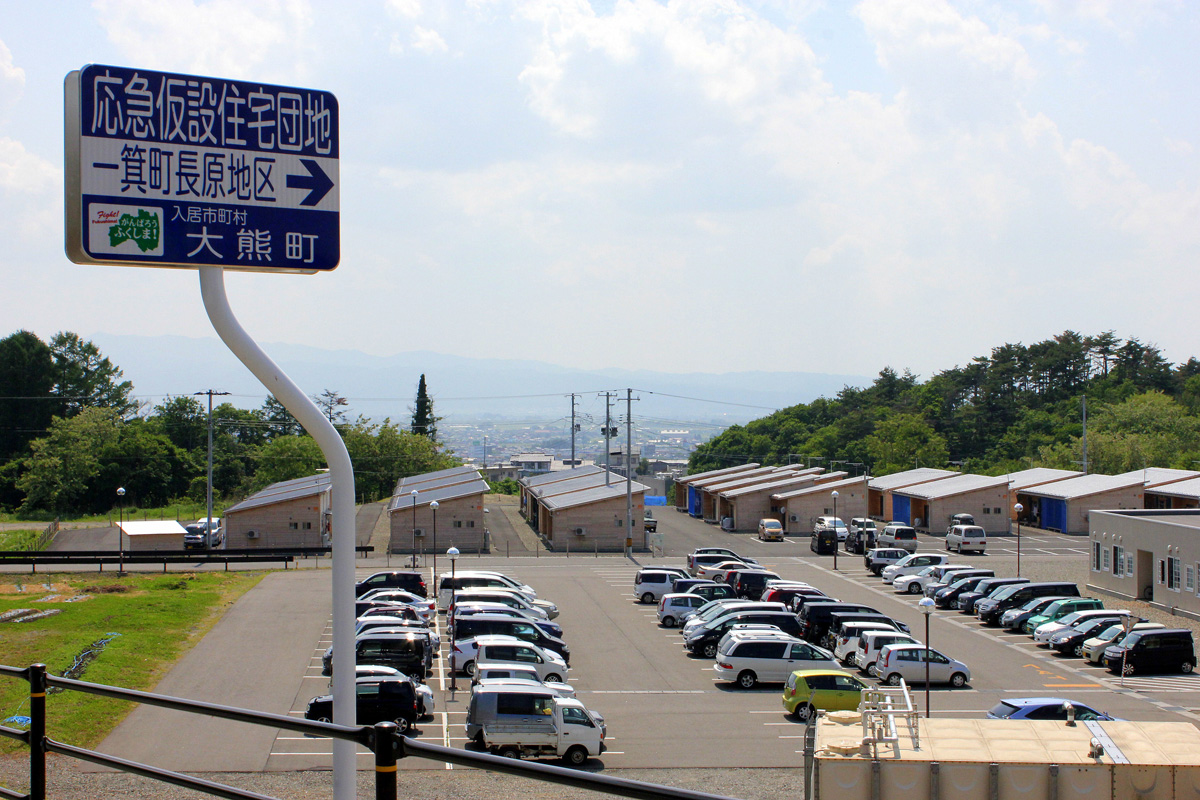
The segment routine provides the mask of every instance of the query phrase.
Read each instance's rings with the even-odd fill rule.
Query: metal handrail
[[[376,800],[397,800],[397,759],[412,756],[642,800],[733,800],[728,797],[491,755],[423,742],[400,735],[394,723],[384,722],[371,726],[349,726],[295,719],[287,716],[51,676],[42,663],[23,669],[0,665],[0,677],[22,678],[30,683],[30,730],[22,731],[0,726],[0,736],[21,740],[30,746],[30,791],[25,795],[0,787],[0,798],[19,800],[46,800],[46,753],[53,752],[230,800],[271,800],[275,798],[59,742],[45,736],[45,694],[48,686],[309,734],[353,741],[375,753]]]

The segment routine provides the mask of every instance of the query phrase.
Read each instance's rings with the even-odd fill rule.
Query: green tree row
[[[1037,465],[1080,470],[1083,459],[1083,415],[1086,395],[1088,471],[1114,473],[1152,466],[1192,468],[1200,461],[1200,360],[1171,365],[1158,348],[1135,339],[1120,340],[1112,331],[1091,337],[1068,331],[1033,345],[1005,344],[963,366],[939,372],[923,383],[909,371],[900,374],[888,367],[866,388],[845,387],[837,396],[787,408],[743,426],[733,426],[692,453],[688,469],[696,472],[753,461],[770,465],[799,463],[880,475],[920,466],[944,468],[951,465],[976,473],[1001,474]]]
[[[204,498],[207,481],[208,412],[195,396],[170,397],[147,411],[131,399],[132,383],[92,344],[71,333],[58,333],[48,345],[26,330],[0,340],[0,507],[25,515],[105,513],[115,507],[117,487],[126,488],[126,505],[148,507]],[[275,398],[269,396],[259,409],[242,409],[225,402],[213,409],[213,484],[216,497],[232,503],[272,483],[310,475],[327,465],[318,445]],[[400,477],[447,468],[461,463],[431,436],[410,432],[391,422],[345,421],[345,399],[329,389],[313,399],[342,435],[355,468],[356,496],[367,501],[388,497]],[[432,401],[426,397],[422,412],[432,419]]]

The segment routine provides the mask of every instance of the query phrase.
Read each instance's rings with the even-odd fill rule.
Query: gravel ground
[[[579,800],[604,796],[600,793],[467,769],[400,770],[398,795],[407,800]],[[781,797],[797,797],[803,795],[803,779],[801,769],[724,769],[716,770],[681,769],[675,770],[606,770],[602,774],[752,800],[776,800]],[[153,798],[157,800],[198,800],[209,795],[122,773],[86,773],[78,770],[74,761],[53,756],[49,759],[47,796],[59,800],[95,800],[99,798]],[[329,798],[332,792],[332,772],[320,771],[253,773],[208,773],[198,777],[278,798]],[[19,791],[27,789],[28,758],[10,757],[0,760],[0,785]],[[358,798],[374,797],[374,772],[358,771]]]

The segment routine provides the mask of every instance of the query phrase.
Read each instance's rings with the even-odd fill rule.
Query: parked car
[[[1019,719],[1065,721],[1070,717],[1077,721],[1110,721],[1116,718],[1077,701],[1053,697],[1031,697],[1027,698],[1005,698],[987,712],[987,719]]]
[[[986,551],[987,536],[984,528],[974,525],[960,525],[952,525],[946,535],[945,542],[945,550],[954,550],[960,554],[968,550],[981,553]]]
[[[1071,627],[1058,630],[1052,633],[1048,640],[1049,648],[1059,653],[1079,657],[1083,656],[1083,645],[1086,640],[1098,635],[1103,631],[1115,624],[1120,624],[1124,615],[1119,612],[1114,612],[1108,615],[1098,616],[1084,620]],[[1138,621],[1145,622],[1144,618]]]
[[[554,651],[529,641],[506,635],[482,635],[477,637],[454,641],[450,657],[450,668],[472,676],[478,664],[514,664],[531,666],[538,671],[539,678],[544,681],[557,682],[563,680],[570,668],[563,657]]]
[[[1104,612],[1103,602],[1095,598],[1068,598],[1049,606],[1039,613],[1026,620],[1022,625],[1022,631],[1033,636],[1035,643],[1044,643],[1056,624],[1070,624],[1061,622],[1069,617],[1073,623],[1078,618],[1076,614],[1090,611],[1095,612]],[[1040,640],[1036,634],[1040,627],[1050,624]]]
[[[732,635],[721,643],[718,649],[714,671],[718,680],[736,682],[739,687],[750,689],[760,682],[777,683],[785,682],[790,674],[797,669],[828,669],[836,666],[831,654],[827,651],[786,635],[763,633],[739,633]]]
[[[184,543],[184,549],[208,549],[220,546],[224,540],[224,531],[219,518],[213,518],[212,524],[207,524],[204,518],[198,521],[185,526]]]
[[[680,633],[686,638],[689,630],[727,613],[736,608],[763,608],[778,609],[781,605],[770,603],[756,602],[735,598],[721,598],[710,601],[690,614],[683,617]]]
[[[794,615],[787,611],[775,610],[752,609],[736,611],[690,631],[685,641],[685,647],[692,653],[708,658],[714,658],[717,653],[720,639],[734,625],[751,623],[773,625],[786,634],[798,638],[800,627]]]
[[[897,592],[918,595],[923,595],[926,586],[932,583],[937,582],[948,572],[959,571],[970,569],[969,565],[959,565],[939,564],[926,567],[915,573],[904,574],[904,570],[900,570],[893,580],[892,585]]]
[[[846,667],[854,667],[856,651],[861,634],[866,631],[897,631],[895,627],[884,622],[865,620],[858,620],[843,624],[835,639],[833,651],[834,658]]]
[[[798,670],[789,675],[782,694],[782,704],[786,714],[805,720],[818,711],[857,710],[861,701],[862,690],[872,688],[859,678],[843,671],[830,669]]]
[[[784,541],[784,529],[780,521],[768,518],[764,518],[759,521],[758,528],[758,538],[762,541]]]
[[[909,683],[925,683],[927,661],[929,683],[948,683],[956,689],[970,683],[970,671],[967,665],[922,644],[892,644],[883,648],[876,662],[876,674],[889,685],[898,686],[902,679]]]
[[[1123,624],[1114,624],[1105,629],[1095,636],[1085,641],[1082,647],[1082,656],[1086,662],[1102,665],[1105,652],[1110,645],[1119,645],[1130,632],[1138,632],[1147,630],[1164,629],[1165,624],[1149,622],[1140,622],[1133,625],[1132,630],[1127,632]]]
[[[380,628],[366,631],[355,639],[355,663],[391,667],[424,682],[432,663],[433,650],[429,631],[398,628]],[[322,657],[322,675],[332,676],[333,658],[333,648],[329,647]]]
[[[983,580],[972,590],[964,593],[958,598],[957,605],[961,613],[975,615],[977,602],[996,593],[1002,588],[1009,585],[1029,583],[1029,578],[1000,577]]]
[[[822,591],[813,587],[805,585],[768,585],[760,598],[762,601],[781,602],[790,607],[792,599],[798,595],[825,596]]]
[[[515,590],[495,588],[469,588],[455,591],[453,599],[448,610],[452,610],[454,605],[460,602],[473,602],[477,601],[501,603],[505,605],[525,611],[533,616],[553,620],[558,616],[559,610],[555,604],[544,599],[531,600],[525,595]]]
[[[848,528],[848,534],[845,541],[845,548],[847,552],[863,554],[875,547],[878,532],[874,520],[867,518],[851,518]]]
[[[1193,635],[1190,629],[1164,629],[1136,631],[1132,632],[1117,644],[1110,645],[1104,652],[1103,665],[1115,674],[1131,675],[1136,673],[1177,672],[1188,674],[1194,670],[1196,663]]]
[[[677,593],[684,593],[688,592],[694,587],[704,585],[716,585],[716,582],[708,579],[698,578],[686,578],[684,579],[677,579],[672,582],[672,592]]]
[[[645,508],[644,513],[643,522],[644,530],[648,532],[656,532],[657,528],[657,521],[650,508]]]
[[[551,622],[543,618],[533,616],[520,609],[515,609],[502,604],[492,603],[456,603],[450,616],[450,624],[456,626],[464,619],[481,614],[488,614],[498,616],[505,616],[528,621],[534,623],[551,636],[563,638],[563,628],[556,623]]]
[[[932,597],[937,608],[956,608],[959,596],[973,590],[981,582],[989,577],[985,575],[971,575],[967,573],[963,573],[951,577],[951,583],[935,592]]]
[[[672,581],[676,574],[665,570],[650,568],[638,570],[634,579],[634,593],[642,604],[656,603],[663,595],[672,592]]]
[[[1047,608],[1060,600],[1065,599],[1057,596],[1032,598],[1023,605],[1004,611],[999,620],[999,627],[1016,632],[1020,630],[1025,621],[1039,614]]]
[[[420,716],[416,690],[412,682],[402,678],[369,676],[356,679],[356,722],[361,725],[369,725],[384,721],[394,722],[400,732],[408,732]],[[321,695],[310,700],[305,711],[305,719],[330,723],[333,719],[333,695]]]
[[[443,572],[439,578],[437,599],[439,608],[445,609],[452,603],[454,592],[461,589],[488,588],[504,588],[518,591],[531,601],[537,600],[537,593],[533,588],[509,576],[497,572],[477,570],[458,570],[453,574]]]
[[[1078,588],[1074,583],[1049,581],[1018,584],[1006,586],[979,602],[976,607],[982,623],[989,625],[999,625],[1001,615],[1006,611],[1020,606],[1035,598],[1053,596],[1063,597],[1072,596],[1079,596]]]
[[[832,650],[836,647],[838,640],[842,637],[845,627],[856,623],[878,623],[895,630],[909,632],[909,625],[881,613],[857,611],[835,611],[829,615],[829,623],[824,639],[816,644]]]
[[[926,553],[912,553],[907,556],[884,568],[881,573],[881,577],[884,583],[892,584],[895,578],[915,574],[928,567],[936,566],[949,563],[950,555],[942,553]]]
[[[815,528],[810,538],[810,550],[818,554],[831,554],[836,553],[838,546],[838,542],[836,530],[830,527],[820,527]]]
[[[973,568],[965,570],[957,570],[945,575],[941,579],[928,583],[925,588],[925,596],[936,600],[941,591],[958,582],[970,578],[981,580],[986,577],[994,577],[994,571],[986,568]]]
[[[551,650],[560,655],[566,663],[570,664],[570,647],[560,638],[553,635],[538,623],[523,619],[491,614],[479,614],[458,620],[453,631],[455,640],[474,638],[483,635],[507,635],[531,642],[545,649]]]
[[[695,611],[707,602],[702,597],[696,594],[686,593],[669,593],[662,596],[659,602],[657,612],[659,623],[668,628],[672,628],[677,626],[685,613]]]
[[[901,548],[890,548],[878,547],[868,550],[864,555],[864,566],[876,576],[880,576],[884,568],[896,563],[910,555],[908,550]]]
[[[698,577],[707,578],[719,583],[723,583],[727,573],[732,570],[749,568],[753,566],[745,562],[729,559],[723,561],[699,566],[696,576]]]
[[[813,536],[815,538],[819,531],[830,531],[834,532],[838,543],[844,542],[848,535],[848,528],[845,523],[840,517],[830,516],[819,516],[814,524]]]
[[[855,603],[831,601],[823,601],[807,603],[800,609],[799,616],[802,637],[808,641],[819,644],[824,638],[832,621],[832,615],[836,612],[845,612],[879,614],[879,610],[866,605]]]
[[[879,535],[877,539],[877,545],[881,548],[897,548],[906,550],[911,553],[917,550],[917,537],[916,530],[912,526],[896,524],[888,524]]]
[[[751,569],[749,570],[738,570],[728,575],[725,584],[732,586],[739,597],[754,600],[759,600],[768,580],[778,580],[779,576],[775,573],[760,569]]]
[[[708,601],[719,599],[736,599],[736,593],[732,587],[714,582],[709,583],[692,587],[688,592],[699,596]]]
[[[378,601],[396,603],[411,606],[423,620],[430,620],[436,614],[437,608],[434,601],[402,589],[382,588],[369,591],[358,600],[365,602]]]
[[[421,597],[427,597],[427,587],[422,573],[418,571],[406,570],[390,570],[375,573],[356,583],[355,590],[356,596],[360,597],[372,590],[384,588],[404,590]]]
[[[539,676],[539,672],[535,667],[516,663],[497,663],[477,662],[472,679],[472,687],[479,685],[482,681],[519,680],[531,683],[540,683],[563,697],[575,697],[575,691],[573,687],[567,683],[542,681]]]
[[[718,547],[704,547],[698,548],[688,555],[687,569],[690,574],[697,575],[700,567],[705,564],[713,564],[723,560],[732,560],[751,565],[758,564],[756,560],[742,556],[728,548]],[[714,559],[715,555],[724,557],[719,559]]]
[[[393,668],[376,665],[370,665],[358,664],[355,669],[356,680],[360,678],[392,678],[409,682],[412,684],[416,693],[418,709],[418,718],[423,718],[432,714],[436,707],[433,691],[428,685],[417,681],[411,677]]]
[[[870,675],[874,675],[876,662],[879,654],[883,647],[892,644],[915,644],[919,642],[911,635],[905,632],[881,630],[883,631],[864,631],[860,633],[854,659],[854,666]]]

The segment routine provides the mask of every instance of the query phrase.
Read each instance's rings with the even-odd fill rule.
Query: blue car
[[[1107,721],[1117,719],[1077,701],[1053,697],[1033,697],[1029,698],[1009,698],[1001,701],[986,714],[988,719],[1020,719],[1066,721],[1068,716],[1065,704],[1070,703],[1074,708],[1074,720],[1083,721],[1098,720]]]

